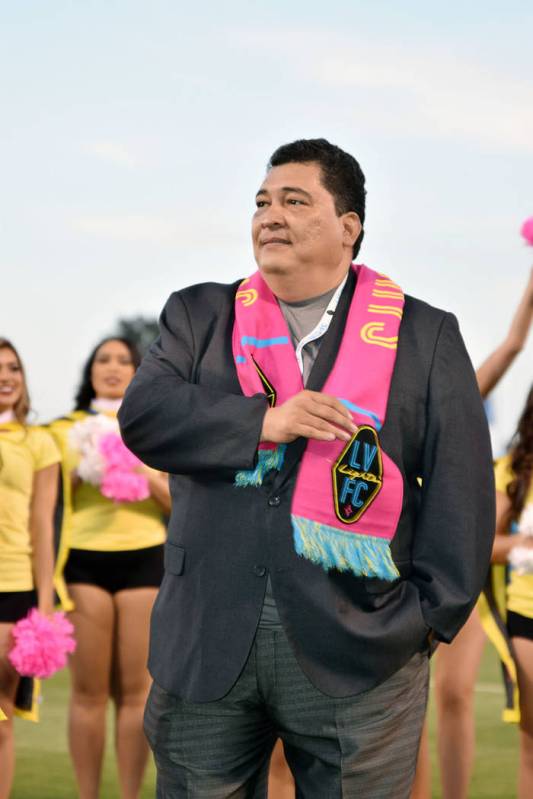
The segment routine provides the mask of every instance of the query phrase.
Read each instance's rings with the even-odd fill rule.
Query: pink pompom
[[[126,446],[118,433],[111,432],[102,436],[99,443],[99,448],[101,453],[105,459],[107,468],[116,468],[125,471],[132,470],[142,463]]]
[[[77,644],[72,636],[74,627],[66,618],[64,612],[56,612],[50,617],[45,616],[36,609],[32,609],[25,618],[18,621],[14,626],[12,632],[15,643],[8,656],[12,665],[21,676],[44,678],[49,677],[59,670],[65,667],[67,660],[67,655],[75,650]]]
[[[102,495],[118,502],[131,502],[140,501],[148,498],[150,494],[147,478],[143,475],[132,471],[123,471],[116,468],[106,470],[100,486]]]
[[[521,228],[521,234],[526,241],[527,244],[533,246],[533,217],[529,217],[531,218],[526,219]]]
[[[147,478],[136,471],[141,462],[125,445],[119,435],[115,433],[108,433],[102,437],[99,443],[99,449],[105,461],[105,469],[100,488],[102,495],[119,502],[133,502],[147,499],[150,495],[149,487]]]

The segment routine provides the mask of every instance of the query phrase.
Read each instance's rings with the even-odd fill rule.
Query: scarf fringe
[[[350,571],[357,576],[376,578],[392,581],[401,576],[392,559],[388,540],[368,535],[347,533],[331,526],[293,515],[292,520],[295,550],[298,554],[327,570],[335,568],[340,571]]]
[[[280,471],[283,465],[286,448],[286,444],[281,444],[272,449],[258,449],[258,463],[254,470],[247,470],[237,472],[234,485],[237,487],[246,487],[250,486],[257,487],[262,485],[264,478],[269,471],[275,470]]]

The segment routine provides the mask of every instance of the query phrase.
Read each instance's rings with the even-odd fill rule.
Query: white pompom
[[[519,522],[518,527],[519,532],[525,535],[529,536],[533,536],[533,503],[528,503],[524,508],[521,514]]]
[[[520,575],[533,574],[533,548],[518,546],[511,549],[508,558],[509,564],[516,573]]]
[[[77,470],[81,479],[95,486],[99,486],[103,478],[105,470],[105,461],[100,452],[99,444],[103,436],[111,432],[118,432],[118,424],[117,420],[103,414],[90,415],[87,419],[74,424],[69,433],[69,445],[80,453],[80,459]]]

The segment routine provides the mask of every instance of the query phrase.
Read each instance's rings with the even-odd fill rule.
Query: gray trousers
[[[414,774],[421,730],[427,702],[428,680],[428,653],[417,653],[407,664],[382,684],[357,696],[339,699],[328,697],[315,688],[301,670],[283,631],[260,629],[243,672],[230,692],[222,699],[206,703],[190,703],[169,694],[156,684],[152,687],[145,714],[145,731],[154,754],[157,768],[157,799],[264,799],[267,795],[268,766],[275,739],[282,738],[286,757],[295,779],[297,799],[408,799]]]

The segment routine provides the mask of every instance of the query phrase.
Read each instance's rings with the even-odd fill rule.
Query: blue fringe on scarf
[[[256,487],[262,485],[264,477],[269,471],[274,470],[280,471],[283,465],[286,448],[286,444],[280,444],[274,449],[258,449],[258,463],[254,470],[238,471],[235,477],[235,486],[240,487],[244,487],[251,486]]]
[[[392,559],[388,541],[382,538],[354,533],[347,533],[334,527],[292,515],[292,520],[295,550],[298,554],[327,570],[335,568],[340,571],[350,571],[357,576],[369,577],[392,581],[397,579],[400,575]]]

